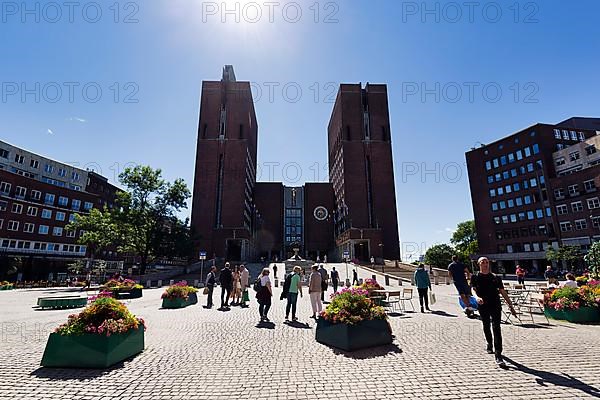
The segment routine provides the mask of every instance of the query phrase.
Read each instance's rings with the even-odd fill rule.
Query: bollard
[[[195,280],[194,281],[194,287],[197,287],[195,288],[199,287],[198,284],[199,284],[199,280],[197,279]]]
[[[390,280],[388,275],[386,275],[384,276],[385,280],[385,285],[388,286],[390,285]]]
[[[373,274],[372,277],[373,280],[376,280],[377,279],[375,274]]]
[[[434,275],[434,283],[435,285],[439,285],[439,277],[436,275]]]
[[[278,281],[279,283],[278,278],[275,278],[274,282],[276,283],[274,283],[275,287],[276,287],[280,286],[278,284]]]
[[[174,285],[174,280],[170,280],[169,286],[170,284],[170,286]]]
[[[400,277],[398,280],[398,282],[399,286],[403,286],[403,281]]]
[[[147,280],[146,284],[146,288],[151,288],[151,280]]]
[[[158,280],[157,287],[161,288],[162,286],[162,280]]]

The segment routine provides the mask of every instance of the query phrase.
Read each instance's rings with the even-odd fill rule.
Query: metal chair
[[[401,293],[400,291],[389,291],[386,298],[382,303],[382,306],[387,309],[391,309],[392,313],[396,310],[396,306],[401,307],[400,305]]]
[[[401,293],[401,296],[399,297],[399,301],[401,305],[403,311],[406,311],[405,303],[408,302],[410,303],[413,313],[415,310],[414,304],[412,303],[413,295],[413,289],[411,288],[404,288]]]
[[[526,314],[521,310],[525,310],[525,312],[529,313],[532,323],[536,324],[533,316],[534,311],[538,311],[544,316],[549,326],[549,321],[547,317],[544,312],[543,301],[544,299],[544,295],[539,293],[531,293],[529,299],[530,301],[527,303],[523,303],[518,305],[518,312],[522,315]]]

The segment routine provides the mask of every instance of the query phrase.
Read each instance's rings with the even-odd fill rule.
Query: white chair
[[[411,288],[404,288],[401,293],[401,295],[399,298],[400,303],[403,311],[406,311],[405,302],[409,302],[411,306],[413,313],[415,310],[413,302],[412,304],[413,294],[413,289]]]
[[[529,313],[531,320],[535,324],[534,316],[533,315],[534,311],[542,314],[546,320],[549,326],[549,321],[544,312],[543,299],[544,301],[544,295],[540,293],[531,293],[529,297],[529,302],[525,302],[517,305],[518,311],[519,314],[524,315],[525,313]]]

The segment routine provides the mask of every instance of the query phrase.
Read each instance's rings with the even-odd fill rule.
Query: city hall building
[[[480,255],[485,255],[501,270],[513,273],[517,264],[526,267],[532,272],[542,273],[546,265],[546,250],[550,247],[557,248],[564,245],[578,246],[584,253],[594,241],[600,240],[600,151],[600,118],[572,118],[554,125],[546,124],[536,124],[492,143],[475,148],[466,153],[467,166]]]
[[[191,223],[198,251],[206,251],[208,256],[235,261],[268,260],[290,258],[296,250],[303,258],[339,260],[346,251],[351,259],[368,260],[372,257],[396,260],[400,258],[387,87],[381,84],[342,84],[339,88],[327,131],[329,174],[329,183],[309,183],[296,187],[285,186],[279,182],[256,182],[258,126],[250,85],[248,81],[237,81],[232,66],[225,66],[221,81],[204,81],[202,85]]]

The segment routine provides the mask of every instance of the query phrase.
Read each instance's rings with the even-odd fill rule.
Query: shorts
[[[466,282],[454,282],[454,284],[457,290],[460,295],[465,295],[470,296],[471,294],[470,288]]]

